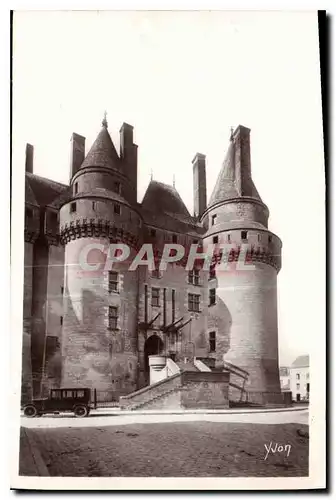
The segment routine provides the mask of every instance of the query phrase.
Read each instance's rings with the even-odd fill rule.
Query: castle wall
[[[49,264],[47,284],[46,321],[46,340],[44,360],[45,364],[43,385],[45,394],[51,387],[60,387],[61,377],[61,359],[60,346],[63,316],[63,299],[64,277],[64,246],[49,245]]]
[[[103,272],[104,260],[100,269],[96,271],[85,271],[79,264],[79,254],[82,248],[89,244],[98,244],[108,245],[109,241],[103,238],[81,238],[69,242],[65,248],[65,280],[64,313],[62,335],[62,385],[67,386],[71,385],[95,388],[99,391],[110,391],[109,397],[113,393],[114,397],[131,392],[136,389],[137,379],[137,347],[136,343],[137,307],[137,283],[135,273],[126,273],[127,264],[119,263],[112,268],[119,273],[119,288],[118,293],[108,291],[108,272]],[[109,330],[109,306],[114,306],[118,308],[118,324],[116,330]],[[90,262],[103,258],[99,251],[92,254]]]
[[[33,244],[25,241],[24,252],[24,278],[23,311],[23,329],[22,352],[22,388],[21,392],[22,396],[22,401],[25,402],[30,400],[32,396],[32,376],[31,353],[31,313],[32,305],[33,283]]]
[[[175,356],[176,361],[182,361],[186,357],[190,359],[195,356],[200,357],[212,357],[221,362],[224,354],[228,347],[228,334],[230,326],[230,315],[225,305],[220,300],[213,307],[208,307],[209,301],[209,285],[208,280],[209,272],[205,270],[200,270],[200,285],[193,285],[188,282],[188,272],[182,266],[175,264],[169,264],[166,271],[162,271],[159,278],[152,277],[149,271],[144,278],[145,279],[140,285],[140,292],[139,313],[140,321],[145,321],[145,286],[147,286],[147,315],[149,323],[160,311],[161,315],[146,332],[139,333],[139,343],[141,366],[141,370],[144,371],[144,349],[146,339],[153,335],[159,336],[163,342],[163,354]],[[166,310],[166,326],[183,317],[181,324],[191,319],[193,320],[176,333],[165,333],[160,330],[164,323],[164,310]],[[200,295],[200,312],[189,311],[188,304],[188,293]],[[160,289],[160,307],[152,305],[152,287]],[[209,335],[210,330],[216,330],[216,352],[210,352]],[[166,306],[164,309],[164,289],[166,296]],[[173,300],[173,290],[175,295]]]
[[[219,275],[217,293],[226,305],[232,318],[232,324],[230,334],[230,348],[224,358],[225,361],[231,363],[248,372],[249,378],[245,387],[247,391],[280,392],[278,365],[277,303],[277,271],[272,267],[263,263],[255,263],[255,269],[251,270],[227,272],[223,277]]]

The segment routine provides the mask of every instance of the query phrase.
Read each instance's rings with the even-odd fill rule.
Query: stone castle
[[[71,139],[70,183],[66,185],[35,175],[33,171],[33,147],[27,144],[26,157],[25,243],[22,391],[24,397],[43,394],[49,387],[95,387],[107,401],[129,394],[149,384],[149,355],[161,354],[178,364],[187,366],[198,360],[214,371],[229,370],[231,398],[241,398],[242,390],[251,395],[280,393],[278,358],[277,308],[277,275],[281,267],[281,241],[268,227],[268,209],[260,197],[251,177],[250,144],[250,129],[239,125],[231,134],[228,149],[209,202],[206,193],[206,158],[197,152],[192,162],[194,193],[194,214],[190,214],[175,187],[151,180],[141,203],[137,202],[137,146],[133,141],[133,127],[124,122],[120,131],[120,149],[119,154],[112,142],[105,117],[101,129],[89,152],[85,155],[85,138],[74,133]],[[169,264],[166,271],[139,266],[135,271],[129,270],[129,261],[117,262],[108,272],[98,265],[94,271],[82,269],[78,256],[88,248],[117,242],[126,243],[131,249],[131,256],[145,243],[152,243],[159,259],[164,243],[179,243],[185,248],[198,244],[200,250],[211,243],[217,248],[209,269],[196,266],[190,271],[185,270],[185,261]],[[224,257],[219,246],[228,242],[235,247],[226,257],[229,264],[229,270],[217,272],[217,266]],[[235,267],[243,244],[252,269],[238,271]],[[92,262],[100,261],[94,250],[90,253]]]

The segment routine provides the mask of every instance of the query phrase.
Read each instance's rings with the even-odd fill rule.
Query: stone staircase
[[[146,409],[164,409],[211,408],[226,408],[229,406],[228,395],[229,373],[225,372],[220,372],[214,373],[202,361],[196,360],[186,362],[176,363],[169,359],[167,364],[169,369],[166,371],[173,374],[161,379],[154,383],[128,395],[120,397],[119,403],[120,409],[134,411]]]

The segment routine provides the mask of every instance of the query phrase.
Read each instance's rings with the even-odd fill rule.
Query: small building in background
[[[298,357],[297,357],[290,367],[289,369],[290,375],[290,389],[292,393],[292,396],[295,401],[309,401],[310,385],[309,362],[309,355],[303,355]]]

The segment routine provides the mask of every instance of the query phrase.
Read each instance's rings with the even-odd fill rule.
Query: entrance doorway
[[[296,394],[296,401],[299,402],[301,398],[300,394]]]
[[[149,356],[162,353],[164,349],[164,344],[162,340],[159,336],[154,334],[147,339],[144,346],[144,356],[145,376],[146,384],[150,383],[149,382],[149,359],[148,361]]]

